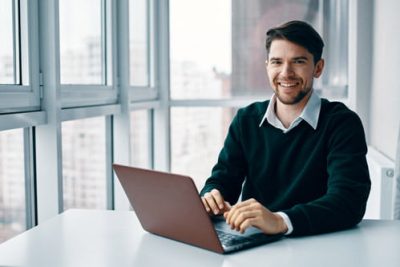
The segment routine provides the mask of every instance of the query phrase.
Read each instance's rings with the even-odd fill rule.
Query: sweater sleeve
[[[360,222],[364,215],[371,184],[366,159],[367,148],[363,128],[360,119],[355,113],[349,111],[343,116],[334,116],[335,122],[331,123],[327,135],[327,163],[328,181],[326,194],[319,198],[308,203],[299,204],[289,209],[283,210],[289,217],[294,227],[293,235],[306,235],[334,231],[351,227]]]
[[[236,203],[240,195],[242,187],[242,184],[245,178],[247,170],[247,161],[246,161],[240,140],[240,116],[241,112],[240,110],[234,118],[230,126],[222,149],[219,154],[217,164],[213,167],[211,175],[207,180],[203,189],[202,189],[200,194],[203,195],[215,188],[219,190],[226,201],[232,204]]]

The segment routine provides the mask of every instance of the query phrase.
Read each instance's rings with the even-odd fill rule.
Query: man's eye
[[[307,62],[304,60],[295,60],[295,63],[298,64],[304,64]]]
[[[272,63],[270,64],[275,65],[279,64],[282,62],[278,61],[275,60],[270,62]]]

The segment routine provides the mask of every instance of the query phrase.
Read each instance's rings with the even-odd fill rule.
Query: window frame
[[[130,77],[128,73],[128,82],[129,92],[131,99],[132,105],[136,102],[153,100],[158,99],[159,95],[159,82],[157,78],[157,69],[156,67],[159,61],[158,58],[158,51],[157,47],[159,32],[160,31],[158,22],[159,18],[158,14],[160,5],[158,1],[154,0],[147,0],[147,7],[146,22],[148,31],[147,34],[147,42],[148,48],[146,57],[148,62],[147,67],[147,72],[148,76],[147,82],[147,86],[139,86],[131,85],[130,81]],[[128,42],[128,51],[126,52],[129,59],[130,57],[129,45],[130,39],[129,19],[130,15],[128,11],[128,19],[127,32],[129,33],[125,41]],[[128,5],[130,5],[134,0],[128,0]],[[130,70],[130,62],[128,59],[128,67]]]
[[[117,30],[116,15],[116,1],[110,0],[101,0],[101,11],[102,15],[101,22],[101,29],[102,33],[101,37],[102,51],[102,84],[60,84],[61,96],[61,105],[62,109],[89,106],[114,104],[118,103],[118,98],[119,94],[118,89],[118,84],[117,69],[116,65],[117,61],[116,34]],[[60,34],[60,27],[54,30],[57,31],[58,37]],[[59,58],[61,56],[59,48]],[[59,38],[57,42],[61,42]]]
[[[14,63],[14,69],[19,69],[19,84],[0,84],[0,113],[11,113],[33,111],[37,111],[41,109],[41,92],[39,75],[39,38],[37,11],[37,0],[19,0],[13,2],[13,18],[14,24],[18,24],[18,27],[13,26],[14,44],[14,60],[18,60],[20,63]],[[16,33],[17,27],[21,34]],[[19,19],[17,18],[17,14],[20,14]],[[17,39],[15,35],[21,36]],[[18,74],[14,72],[14,77]]]

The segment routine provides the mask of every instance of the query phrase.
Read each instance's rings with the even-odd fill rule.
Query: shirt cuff
[[[276,212],[276,214],[280,216],[282,218],[286,225],[288,230],[287,231],[287,232],[283,234],[285,235],[290,235],[293,231],[293,226],[290,219],[286,213],[282,212]]]

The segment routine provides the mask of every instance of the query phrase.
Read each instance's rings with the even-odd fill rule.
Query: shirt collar
[[[269,124],[279,129],[282,129],[285,133],[289,131],[299,124],[303,120],[307,122],[314,130],[316,130],[318,122],[321,106],[321,100],[317,93],[313,91],[309,99],[302,112],[292,123],[289,128],[285,128],[281,122],[276,115],[274,109],[276,101],[276,96],[274,93],[271,98],[265,114],[262,119],[259,125],[261,127],[265,120],[267,120]]]

